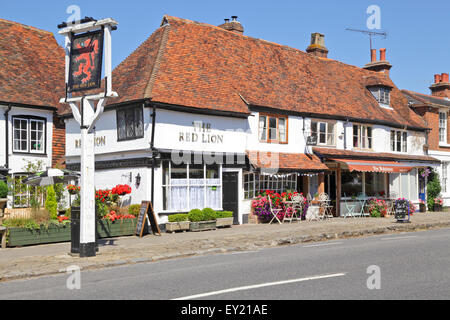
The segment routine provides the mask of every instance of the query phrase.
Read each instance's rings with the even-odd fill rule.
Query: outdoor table
[[[283,202],[287,208],[292,208],[292,215],[290,218],[286,218],[286,214],[283,221],[288,220],[290,220],[291,224],[292,222],[294,218],[294,216],[297,221],[299,220],[299,218],[297,214],[297,209],[300,209],[301,211],[302,206],[300,202],[290,201],[285,201]],[[287,213],[287,210],[286,211]]]
[[[316,220],[320,220],[320,208],[319,204],[315,201],[313,201],[309,207],[307,212],[306,219],[309,221]]]

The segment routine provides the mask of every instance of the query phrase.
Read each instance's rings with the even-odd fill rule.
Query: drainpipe
[[[349,122],[349,120],[347,119],[343,126],[344,128],[344,150],[347,150],[346,133],[347,126],[346,126]]]
[[[156,157],[154,145],[155,138],[155,134],[156,114],[156,108],[154,104],[152,104],[152,116],[151,114],[152,120],[152,133],[150,146],[152,153],[152,167],[151,188],[151,202],[153,207],[154,205],[154,197],[155,181],[154,177],[155,169],[155,163]],[[146,102],[146,104],[148,103],[149,104],[151,102]]]
[[[5,120],[5,138],[6,136],[5,143],[5,168],[8,169],[9,169],[9,112],[10,112],[12,108],[12,104],[8,104],[8,108],[6,110],[4,114]]]

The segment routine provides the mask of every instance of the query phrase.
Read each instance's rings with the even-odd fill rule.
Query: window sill
[[[439,147],[450,148],[450,144],[440,142],[439,145]]]

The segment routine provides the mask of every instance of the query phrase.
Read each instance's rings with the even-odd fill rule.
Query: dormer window
[[[391,89],[387,87],[373,87],[369,89],[375,98],[379,103],[381,107],[385,106],[389,107],[390,105],[390,95]]]

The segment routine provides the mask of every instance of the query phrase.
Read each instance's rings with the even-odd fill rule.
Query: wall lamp
[[[135,182],[137,187],[139,187],[141,182],[141,177],[139,173],[138,174],[135,178]]]

